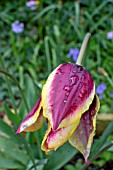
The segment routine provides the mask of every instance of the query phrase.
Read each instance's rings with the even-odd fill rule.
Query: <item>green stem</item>
[[[10,98],[11,98],[13,107],[16,114],[17,114],[17,111],[16,104],[12,90],[8,79],[9,78],[5,77],[6,85],[7,83],[7,88],[9,92]],[[3,62],[1,56],[0,58],[0,62],[3,68],[4,70],[5,68],[5,66]]]
[[[0,72],[11,78],[15,83],[18,87],[23,98],[27,111],[29,112],[29,108],[25,97],[23,91],[20,86],[17,80],[10,74],[4,70],[2,69],[0,69]]]
[[[33,164],[34,165],[35,165],[35,161],[32,149],[23,136],[19,135],[19,139],[24,145],[24,147],[31,160]],[[37,170],[35,166],[34,168],[36,170]]]
[[[87,46],[91,35],[90,33],[87,33],[83,41],[80,51],[76,64],[81,65],[83,59],[86,49]]]

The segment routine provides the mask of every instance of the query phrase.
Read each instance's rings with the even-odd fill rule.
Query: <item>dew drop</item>
[[[91,132],[92,131],[92,127],[90,127]]]
[[[76,70],[71,71],[74,73],[76,73]]]
[[[83,94],[81,93],[79,93],[79,97],[82,98],[83,96]]]
[[[76,82],[76,77],[71,77],[71,79],[70,77],[71,81],[70,85],[72,85],[76,84],[75,80]]]
[[[84,74],[82,77],[83,81],[85,78]]]
[[[68,100],[64,100],[64,103],[68,102],[66,101]]]
[[[52,94],[56,91],[52,90],[51,93]]]
[[[23,124],[21,128],[23,130],[27,128],[27,124]]]
[[[71,91],[71,87],[70,87],[67,85],[65,85],[64,88],[64,90],[68,92]]]
[[[96,111],[92,111],[91,114],[91,116],[94,116],[95,112]]]
[[[61,69],[58,69],[56,73],[56,74],[60,74],[59,75],[62,73]]]
[[[81,130],[80,133],[80,135],[83,134],[83,130]]]
[[[79,79],[78,76],[73,76],[69,78],[71,79],[71,82],[70,84],[71,86],[76,84]]]
[[[69,96],[69,92],[66,92],[66,96]]]
[[[78,66],[77,69],[77,71],[82,71],[83,69],[83,67],[82,66]]]
[[[90,124],[90,120],[87,120],[87,124]]]
[[[81,92],[84,93],[84,90],[86,89],[83,84],[80,89]]]
[[[87,94],[87,90],[85,88],[81,88],[80,92],[82,93],[82,97],[83,97]]]
[[[84,117],[85,121],[87,118],[85,115]]]

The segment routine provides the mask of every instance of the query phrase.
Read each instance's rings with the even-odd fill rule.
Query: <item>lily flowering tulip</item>
[[[65,143],[65,142],[69,141],[71,145],[78,149],[82,153],[85,158],[86,162],[87,162],[93,140],[93,137],[95,133],[96,120],[96,116],[99,109],[99,101],[97,96],[95,93],[95,85],[93,80],[91,76],[85,69],[85,68],[80,65],[70,63],[66,63],[58,66],[49,76],[46,83],[43,87],[41,96],[34,107],[21,123],[17,130],[17,134],[23,131],[28,132],[38,130],[43,124],[46,119],[48,123],[48,128],[42,142],[41,149],[47,153],[51,150],[55,150]]]

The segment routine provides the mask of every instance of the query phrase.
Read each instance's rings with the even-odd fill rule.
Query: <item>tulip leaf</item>
[[[44,170],[49,170],[49,169],[53,170],[57,170],[59,169],[64,165],[71,159],[72,159],[72,157],[76,154],[77,154],[78,151],[74,148],[68,143],[65,144],[52,154],[49,156],[49,159],[47,163],[44,167]]]
[[[19,149],[18,145],[13,142],[10,138],[6,137],[0,136],[0,147],[1,153],[2,153],[10,157],[11,158],[12,158],[17,161],[24,165],[26,165],[29,159],[29,157],[28,157],[26,152],[23,150]]]
[[[32,108],[34,105],[38,97],[37,97],[34,84],[31,78],[27,76],[25,78],[25,84],[26,86],[25,91],[25,95],[27,99],[27,102],[29,106],[29,108]],[[34,100],[31,100],[32,99]]]
[[[8,125],[0,118],[0,131],[5,134],[9,136],[14,139],[15,139],[15,135],[12,129],[13,128]]]
[[[9,158],[1,158],[1,155],[0,158],[0,168],[9,169],[21,169],[26,167],[24,166],[17,161],[13,159]]]
[[[16,134],[15,136],[15,131],[13,131],[13,128],[4,122],[3,119],[0,118],[0,136],[2,134],[4,136],[10,137],[15,143],[20,144],[21,141],[19,141],[19,138]]]
[[[25,87],[27,88],[24,89],[24,93],[26,97],[29,108],[30,111],[31,109],[34,105],[35,104],[37,99],[38,99],[38,95],[34,95],[36,94],[35,88],[33,82],[30,77],[26,76],[25,77]],[[19,115],[21,118],[21,119],[25,117],[28,112],[24,104],[23,100],[22,100],[19,106]]]
[[[96,141],[92,149],[91,158],[95,156],[94,155],[98,153],[102,148],[106,141],[108,137],[113,131],[113,121],[111,121],[103,133],[99,139],[99,140]]]
[[[5,103],[4,106],[6,115],[7,113],[8,118],[13,124],[18,125],[20,121],[20,117],[16,114],[13,113]]]
[[[31,160],[30,163],[28,165],[28,169],[31,170],[36,167],[38,167],[38,170],[43,170],[44,164],[46,164],[48,160],[49,159],[43,159],[39,160],[35,160],[35,164],[33,166]],[[29,167],[30,165],[30,169]]]

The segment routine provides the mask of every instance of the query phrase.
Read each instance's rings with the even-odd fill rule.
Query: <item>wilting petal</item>
[[[43,113],[42,115],[43,111],[41,107],[41,96],[33,108],[21,123],[19,127],[18,128],[17,132],[15,133],[17,134],[23,131],[27,132],[31,132],[40,129],[43,124],[44,120]]]
[[[66,64],[62,64],[53,71],[50,75],[46,83],[43,88],[42,93],[42,97],[43,113],[46,118],[50,121],[52,128],[53,131],[57,130],[56,129],[65,127],[69,126],[79,120],[80,120],[82,114],[88,109],[92,102],[94,97],[95,89],[94,82],[91,76],[82,66],[73,64],[72,63],[68,63]]]
[[[49,122],[48,126],[48,129],[42,142],[42,144],[41,149],[47,153],[51,150],[55,150],[66,142],[70,137],[71,136],[78,125],[79,124],[79,120],[77,123],[76,121],[76,125],[74,124],[71,125],[67,127],[59,129],[54,132],[55,131],[52,131],[51,125]]]
[[[96,120],[96,116],[99,109],[99,100],[97,96],[95,95],[94,99],[88,111],[85,112],[82,116],[79,124],[72,136],[70,137],[69,141],[71,144],[72,145],[78,149],[84,156],[86,161],[88,160],[88,158],[90,151],[91,145],[93,141],[93,137],[95,133]]]

